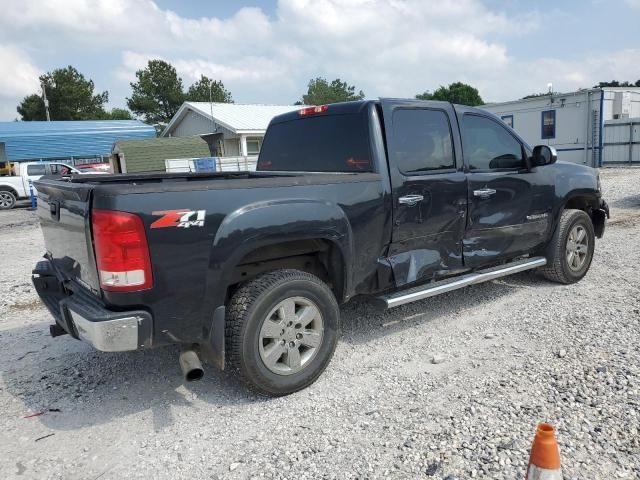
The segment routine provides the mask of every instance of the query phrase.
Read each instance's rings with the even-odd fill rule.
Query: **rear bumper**
[[[108,352],[127,351],[152,347],[152,330],[153,320],[150,312],[139,310],[118,312],[107,309],[100,299],[80,286],[64,280],[55,270],[49,260],[39,261],[33,271],[32,281],[40,298],[53,316],[57,324],[66,332],[75,338],[85,341],[98,350]]]
[[[144,324],[150,322],[149,314],[145,312],[129,312],[117,314],[111,312],[108,319],[101,319],[87,318],[72,306],[68,306],[68,311],[71,317],[71,321],[80,339],[91,345],[98,350],[107,352],[124,351],[130,351],[145,348],[144,342],[140,334],[144,329]]]

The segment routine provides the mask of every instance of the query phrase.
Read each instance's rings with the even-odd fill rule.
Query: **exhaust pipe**
[[[179,357],[179,363],[184,377],[187,382],[196,381],[202,379],[204,372],[202,365],[197,353],[191,349],[183,349]]]

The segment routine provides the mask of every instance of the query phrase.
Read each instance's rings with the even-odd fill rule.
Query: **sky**
[[[109,91],[109,107],[125,107],[137,70],[156,57],[174,64],[186,88],[203,74],[223,82],[237,103],[290,104],[301,98],[311,77],[339,78],[364,91],[367,98],[407,97],[460,80],[478,88],[484,101],[504,101],[547,90],[547,84],[552,82],[554,91],[567,92],[612,79],[635,81],[640,79],[640,0],[226,0],[0,0],[0,121],[17,119],[16,106],[25,95],[38,92],[38,75],[71,64],[94,82],[98,91]]]

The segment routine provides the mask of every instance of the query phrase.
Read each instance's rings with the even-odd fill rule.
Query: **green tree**
[[[109,112],[106,113],[106,119],[117,120],[129,120],[134,119],[130,111],[126,109],[120,108],[114,108]]]
[[[532,98],[543,97],[547,96],[554,95],[558,94],[560,92],[542,92],[540,93],[535,93],[524,96],[522,99],[527,99]]]
[[[594,88],[613,87],[640,87],[640,79],[634,83],[628,82],[630,81],[625,81],[621,82],[616,80],[601,82],[594,86]]]
[[[350,86],[345,82],[343,82],[339,79],[335,79],[330,83],[324,78],[318,77],[309,81],[307,93],[302,96],[301,103],[308,105],[318,105],[350,101],[363,99],[365,95],[361,89],[356,95],[354,86]]]
[[[232,95],[224,86],[223,82],[213,80],[201,74],[201,78],[197,82],[190,86],[186,94],[185,101],[190,101],[207,102],[211,101],[221,103],[233,103]],[[211,98],[210,95],[210,88],[211,90]]]
[[[104,105],[108,100],[108,92],[94,93],[95,86],[93,81],[87,78],[72,66],[54,70],[39,77],[40,83],[44,86],[49,103],[50,114],[51,120],[86,120],[103,118],[105,114]],[[32,94],[25,97],[17,107],[17,111],[25,121],[46,120],[44,103],[39,94]]]
[[[416,99],[425,100],[447,101],[453,103],[471,106],[476,106],[484,104],[478,90],[470,85],[460,82],[454,82],[447,87],[441,86],[432,93],[427,91],[421,94],[416,95]]]
[[[160,60],[150,60],[146,68],[136,72],[137,81],[130,84],[133,91],[131,97],[127,99],[127,105],[131,111],[138,115],[144,116],[146,122],[154,124],[167,124],[180,107],[185,98],[182,81],[178,76],[175,68],[167,62]]]
[[[32,94],[27,96],[26,96],[18,106],[17,111],[24,121],[42,120],[46,120],[46,116],[44,102],[41,96],[37,94]]]

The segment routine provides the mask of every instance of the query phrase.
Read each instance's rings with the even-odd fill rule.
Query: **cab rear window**
[[[257,167],[258,171],[296,171],[319,172],[363,172],[372,171],[367,115],[363,112],[351,114],[311,116],[271,125],[268,130],[261,149]]]

